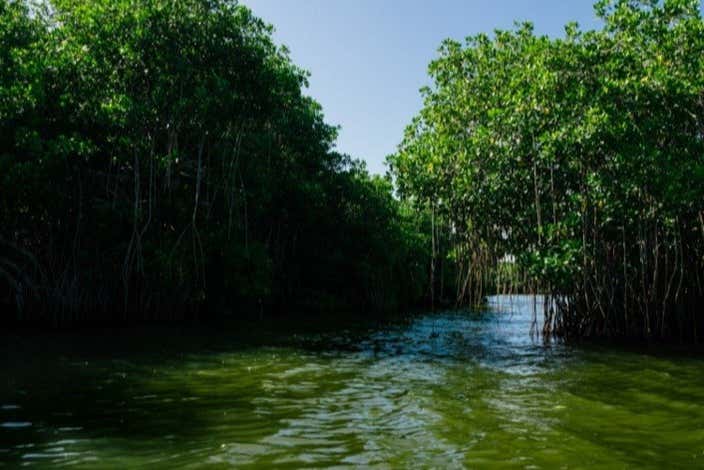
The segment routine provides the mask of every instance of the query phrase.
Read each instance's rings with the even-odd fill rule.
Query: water
[[[430,314],[408,321],[371,325],[330,322],[323,327],[250,325],[227,332],[179,331],[126,332],[116,337],[96,334],[57,339],[44,336],[7,338],[0,363],[0,467],[130,468],[143,466],[156,468],[245,467],[307,468],[328,466],[394,468],[663,468],[704,467],[704,360],[687,355],[616,349],[549,345],[531,339],[532,302],[525,298],[495,299],[487,312]]]

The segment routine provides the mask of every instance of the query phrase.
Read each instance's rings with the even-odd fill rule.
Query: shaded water
[[[695,357],[599,348],[570,348],[531,340],[532,302],[525,298],[494,299],[487,312],[431,314],[381,326],[342,324],[335,329],[252,326],[226,333],[154,331],[141,335],[130,332],[117,339],[92,336],[80,339],[8,338],[0,360],[0,466],[18,466],[103,468],[228,466],[293,468],[326,466],[436,468],[586,468],[594,466],[620,468],[704,467],[704,361]]]

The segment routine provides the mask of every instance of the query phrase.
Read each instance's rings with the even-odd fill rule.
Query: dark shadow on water
[[[95,441],[106,439],[127,443],[124,452],[148,452],[160,439],[166,447],[171,442],[206,442],[209,430],[222,419],[222,409],[246,414],[242,419],[252,421],[251,440],[271,434],[277,419],[292,419],[292,415],[268,417],[268,427],[257,431],[254,401],[266,394],[259,383],[242,381],[241,377],[228,377],[227,366],[218,363],[224,356],[271,349],[272,354],[299,351],[306,353],[334,352],[340,354],[360,352],[360,344],[380,323],[347,319],[316,318],[303,323],[283,320],[233,322],[225,326],[177,328],[154,327],[53,333],[49,332],[0,334],[0,372],[0,462],[18,464],[50,443],[77,439]]]

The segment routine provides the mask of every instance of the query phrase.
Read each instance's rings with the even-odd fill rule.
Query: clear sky
[[[241,0],[258,16],[276,27],[275,40],[290,47],[293,62],[311,72],[309,94],[322,104],[328,123],[342,126],[338,144],[338,150],[366,161],[371,172],[385,173],[384,158],[394,152],[402,136],[403,130],[422,105],[418,89],[428,84],[427,65],[433,59],[442,40],[446,38],[462,39],[475,33],[511,28],[515,21],[531,20],[535,25],[537,34],[562,35],[564,26],[568,21],[578,21],[583,28],[593,28],[598,24],[592,6],[594,0]]]

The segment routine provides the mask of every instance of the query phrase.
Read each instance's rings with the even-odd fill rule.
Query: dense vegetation
[[[285,311],[389,310],[421,301],[426,297],[430,246],[427,224],[393,198],[388,180],[369,176],[362,165],[333,150],[337,129],[325,123],[319,104],[302,94],[308,75],[290,62],[286,50],[272,44],[271,28],[233,0],[54,0],[50,4],[0,0],[0,307],[7,319],[59,325],[80,322],[116,322],[191,318],[216,313],[238,315]]]
[[[698,0],[600,0],[595,7],[604,27],[590,32],[568,24],[564,38],[536,36],[530,24],[457,42],[447,40],[429,69],[434,85],[423,90],[426,105],[408,128],[397,153],[389,157],[391,180],[369,175],[362,164],[335,150],[336,128],[326,123],[320,106],[304,94],[308,74],[291,63],[286,50],[272,43],[271,28],[234,0],[113,0],[55,0],[51,2],[0,1],[0,306],[10,321],[61,324],[165,320],[289,312],[388,311],[420,304],[480,304],[488,293],[532,290],[548,294],[544,333],[567,337],[606,336],[699,339],[704,327],[704,215],[704,25]]]
[[[704,331],[704,107],[704,28],[698,0],[602,0],[595,6],[604,28],[586,33],[573,24],[567,26],[565,38],[555,39],[535,35],[530,24],[518,25],[515,30],[468,38],[465,44],[447,40],[429,69],[435,85],[424,90],[425,106],[407,130],[404,141],[389,161],[403,198],[434,214],[443,238],[452,242],[448,257],[458,266],[457,298],[461,302],[477,302],[488,285],[519,283],[549,294],[544,331],[567,337],[602,336],[700,339]]]

